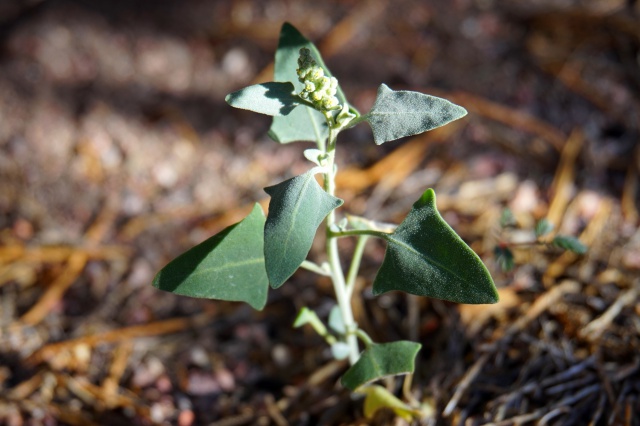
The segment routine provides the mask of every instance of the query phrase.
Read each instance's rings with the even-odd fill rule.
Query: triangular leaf
[[[271,138],[280,143],[288,143],[296,141],[322,142],[328,137],[328,128],[324,116],[316,110],[307,106],[301,106],[285,117],[274,117],[269,133]],[[274,80],[281,82],[292,82],[298,94],[304,86],[299,82],[297,73],[299,52],[304,46],[310,50],[318,65],[324,69],[326,75],[331,78],[331,74],[324,63],[318,49],[294,27],[286,22],[282,27],[278,47],[275,55]],[[346,102],[343,91],[338,87],[337,97],[342,105]]]
[[[387,237],[388,243],[384,260],[373,283],[373,293],[377,295],[393,290],[400,290],[408,293],[463,303],[476,304],[497,302],[498,294],[490,274],[480,259],[449,226],[440,215],[436,207],[435,192],[429,188],[414,205],[410,213],[394,232]]]
[[[246,87],[240,90],[227,95],[224,100],[230,105],[236,108],[244,109],[272,116],[287,116],[296,106],[300,105],[300,99],[294,92],[293,84],[289,82],[269,82]]]
[[[371,344],[360,356],[357,362],[341,377],[341,384],[352,391],[364,384],[384,377],[412,373],[414,370],[414,363],[416,355],[421,347],[418,343],[407,341],[399,341],[395,342],[382,344]]]
[[[396,415],[409,422],[413,420],[414,417],[419,418],[425,415],[421,410],[412,408],[390,392],[384,387],[377,385],[369,385],[358,389],[356,393],[362,393],[366,395],[363,407],[363,411],[366,418],[372,419],[378,410],[385,408],[391,409]]]
[[[393,91],[387,85],[383,84],[379,88],[375,102],[370,112],[366,114],[365,118],[372,127],[375,143],[379,145],[383,143],[404,137],[419,134],[439,127],[466,115],[467,111],[461,107],[441,98],[411,91]]]
[[[342,205],[343,201],[326,193],[315,180],[313,168],[309,172],[264,189],[271,197],[269,211],[264,230],[265,246],[265,263],[270,284],[274,288],[278,288],[295,272],[305,259],[310,249],[318,227],[330,211]]]
[[[153,280],[153,286],[159,289],[181,295],[193,297],[246,302],[256,309],[261,310],[267,302],[268,280],[265,268],[263,250],[263,230],[265,222],[265,215],[257,203],[250,214],[240,222],[230,226],[179,256],[163,268]]]

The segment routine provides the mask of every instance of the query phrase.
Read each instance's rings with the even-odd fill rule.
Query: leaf
[[[341,377],[341,384],[352,391],[364,384],[389,376],[412,373],[414,370],[414,363],[416,355],[421,347],[418,343],[407,341],[399,341],[395,342],[382,344],[371,344],[360,356],[357,362]]]
[[[304,141],[321,142],[326,140],[328,136],[328,128],[323,114],[312,108],[304,105],[292,111],[287,117],[275,116],[269,131],[269,136],[275,141],[283,144],[298,141]],[[318,65],[324,69],[326,75],[330,78],[331,74],[324,63],[318,49],[294,27],[288,23],[284,23],[281,30],[278,47],[275,55],[274,80],[281,82],[292,82],[297,93],[302,90],[303,84],[299,82],[297,74],[299,51],[303,46],[310,50]],[[341,104],[347,102],[342,91],[339,86],[337,96]]]
[[[442,218],[437,210],[435,192],[429,188],[416,203],[404,221],[387,237],[388,243],[384,259],[373,284],[373,293],[377,295],[394,290],[400,290],[408,293],[463,303],[477,304],[498,302],[498,294],[490,274],[480,259]]]
[[[554,225],[546,219],[542,219],[536,224],[535,229],[535,234],[537,238],[539,238],[553,231],[554,227]]]
[[[236,108],[244,109],[272,116],[287,116],[296,106],[300,105],[298,96],[294,92],[293,84],[289,82],[269,82],[246,87],[240,90],[227,95],[224,100],[230,105]]]
[[[422,412],[421,410],[415,409],[403,402],[397,397],[383,387],[378,385],[370,385],[358,389],[357,392],[367,395],[365,397],[363,409],[365,417],[369,419],[373,418],[378,410],[385,408],[391,409],[395,414],[408,422],[412,421],[414,417],[418,418],[423,417],[427,414]]]
[[[294,322],[293,327],[298,328],[303,326],[317,321],[319,322],[319,318],[318,318],[316,313],[308,308],[303,306],[299,312]]]
[[[311,148],[303,151],[303,154],[306,159],[321,167],[326,163],[326,159],[327,155],[322,151],[318,149]]]
[[[305,259],[310,249],[318,227],[325,217],[334,209],[342,205],[343,201],[326,193],[315,180],[313,169],[306,173],[265,189],[271,197],[268,216],[266,222],[264,232],[265,244],[264,249],[266,270],[272,288],[279,288],[298,268]]]
[[[293,142],[321,142],[326,140],[328,136],[328,128],[324,116],[317,111],[309,107],[303,105],[295,109],[285,117],[281,116],[274,116],[271,126],[268,132],[269,137],[280,144],[285,144]]]
[[[515,266],[515,262],[513,252],[507,247],[502,247],[498,246],[494,248],[494,253],[496,260],[500,266],[503,272],[508,272],[512,270]]]
[[[419,134],[436,128],[467,115],[467,110],[444,99],[412,91],[393,91],[387,85],[383,84],[379,88],[375,102],[370,112],[366,114],[364,118],[372,127],[375,143],[379,145],[383,143],[404,137]]]
[[[502,210],[502,211],[500,219],[500,226],[503,228],[515,227],[517,225],[517,221],[513,213],[510,208],[506,208]]]
[[[578,254],[585,254],[587,251],[587,247],[576,238],[571,236],[558,235],[552,240],[552,245]]]
[[[335,305],[331,310],[329,314],[328,320],[328,324],[331,329],[335,332],[342,335],[346,335],[346,329],[342,315],[339,306]]]
[[[181,295],[193,297],[246,302],[259,311],[265,306],[267,299],[268,284],[263,251],[263,230],[265,222],[265,215],[257,203],[250,214],[240,222],[230,226],[179,256],[163,268],[153,280],[153,286],[161,290]]]
[[[331,352],[334,359],[339,360],[347,359],[350,353],[350,348],[348,344],[344,342],[339,341],[331,345]]]

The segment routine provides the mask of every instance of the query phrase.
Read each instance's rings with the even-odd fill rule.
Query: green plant
[[[553,235],[554,225],[544,218],[536,222],[535,227],[532,232],[534,237],[529,240],[518,242],[519,243],[512,242],[507,238],[502,238],[494,248],[494,255],[497,262],[501,269],[505,272],[509,272],[515,268],[515,259],[513,250],[519,248],[524,248],[529,249],[536,246],[543,246],[549,248],[553,248],[563,251],[567,251],[579,254],[585,254],[588,249],[582,242],[575,237],[561,234],[557,234]],[[517,221],[509,208],[503,210],[500,220],[500,226],[503,231],[508,229],[517,227]]]
[[[344,201],[335,196],[337,137],[340,132],[365,121],[372,127],[375,144],[379,144],[434,129],[466,115],[465,109],[441,98],[410,91],[394,91],[384,84],[379,87],[376,100],[368,114],[361,114],[349,105],[337,81],[325,66],[317,49],[290,24],[284,24],[275,56],[275,82],[253,85],[228,95],[225,100],[232,106],[274,116],[269,134],[276,142],[312,141],[317,147],[304,151],[305,157],[315,165],[308,172],[264,189],[271,198],[266,218],[260,206],[256,205],[247,217],[178,257],[161,270],[152,284],[160,289],[187,296],[246,302],[258,310],[266,305],[268,287],[278,288],[301,267],[332,278],[337,304],[328,317],[328,328],[313,311],[307,308],[302,309],[294,323],[295,328],[309,324],[326,340],[336,358],[349,360],[351,366],[342,377],[341,383],[352,391],[383,377],[413,372],[415,357],[421,345],[410,341],[376,343],[355,323],[350,303],[365,244],[371,236],[387,242],[385,257],[373,283],[373,293],[377,295],[394,290],[462,303],[496,303],[498,296],[492,278],[479,258],[446,223],[437,211],[434,190],[426,190],[400,225],[393,227],[350,215],[339,220],[335,211]],[[317,230],[323,222],[326,236],[326,262],[314,263],[307,258]],[[353,236],[357,241],[346,277],[343,271],[337,239]],[[323,176],[323,187],[316,180],[316,175]],[[377,390],[373,393],[379,400],[382,391]]]

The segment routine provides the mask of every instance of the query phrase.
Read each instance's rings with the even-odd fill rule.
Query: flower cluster
[[[304,88],[298,96],[313,103],[316,108],[322,111],[330,111],[340,108],[339,100],[336,96],[338,82],[336,78],[325,76],[323,68],[319,66],[313,58],[309,49],[305,48],[301,48],[297,71],[299,81],[304,84]]]

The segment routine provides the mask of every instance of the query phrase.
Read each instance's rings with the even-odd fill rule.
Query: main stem
[[[354,320],[349,293],[340,261],[337,238],[331,235],[330,230],[335,223],[335,210],[332,210],[326,218],[326,228],[327,232],[326,241],[326,250],[331,271],[333,285],[337,301],[345,328],[346,332],[346,342],[349,348],[349,360],[352,365],[359,359],[359,351],[356,333],[358,327]],[[327,148],[328,159],[324,182],[325,190],[328,194],[335,196],[335,177],[337,168],[335,165],[335,151],[337,134],[338,130],[332,127],[329,122],[330,133]]]

